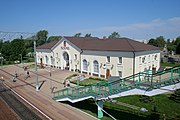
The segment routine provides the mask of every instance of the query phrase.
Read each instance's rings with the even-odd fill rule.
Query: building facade
[[[126,38],[105,39],[101,39],[94,37],[63,37],[59,40],[48,43],[41,46],[37,47],[37,62],[45,66],[49,66],[67,70],[74,71],[94,76],[102,77],[106,78],[109,76],[115,76],[124,77],[141,72],[145,70],[150,70],[154,69],[158,70],[160,66],[160,52],[159,48],[149,45],[133,40]]]

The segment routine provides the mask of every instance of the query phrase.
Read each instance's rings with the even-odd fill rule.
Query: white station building
[[[37,47],[37,60],[38,64],[45,66],[49,66],[58,68],[82,73],[90,75],[95,76],[106,78],[109,76],[118,76],[123,78],[137,73],[146,70],[150,70],[154,69],[158,70],[160,66],[160,49],[156,47],[146,44],[127,38],[100,39],[96,37],[63,37],[59,40],[53,41],[49,43],[41,45],[42,46]]]

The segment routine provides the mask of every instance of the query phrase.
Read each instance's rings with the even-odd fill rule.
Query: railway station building
[[[156,47],[137,41],[127,38],[110,38],[102,39],[95,37],[63,37],[59,40],[56,40],[49,43],[44,44],[38,47],[36,54],[38,64],[45,66],[49,66],[65,70],[69,70],[86,74],[99,77],[108,78],[108,76],[118,76],[123,78],[137,73],[146,70],[158,70],[160,66],[160,49]]]

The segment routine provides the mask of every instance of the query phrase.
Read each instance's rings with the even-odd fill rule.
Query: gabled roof
[[[145,44],[141,42],[136,41],[128,38],[118,38],[104,39],[100,39],[96,37],[94,38],[95,37],[90,38],[92,37],[87,38],[83,37],[63,37],[65,38],[74,44],[78,47],[83,50],[89,50],[106,51],[123,51],[132,52],[143,51],[154,50],[158,50],[160,49],[156,47],[151,45]]]
[[[57,44],[59,40],[55,40],[49,43],[46,43],[42,45],[37,47],[37,49],[50,49],[55,45]]]
[[[158,50],[160,49],[156,47],[151,45],[145,44],[141,42],[136,41],[128,38],[118,38],[104,39],[100,39],[96,37],[63,37],[68,40],[73,44],[82,50],[86,50],[101,51],[119,51],[132,52],[145,51],[154,50]],[[38,47],[37,49],[50,49],[59,41],[54,41],[50,43],[48,43]]]

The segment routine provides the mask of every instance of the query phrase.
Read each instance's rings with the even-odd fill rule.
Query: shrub
[[[67,79],[71,79],[73,77],[78,76],[78,74],[73,74],[65,78]]]
[[[154,102],[153,101],[152,97],[143,95],[142,94],[139,98],[140,103],[141,102],[148,103]]]
[[[169,98],[174,101],[176,102],[180,102],[180,89],[176,89],[178,90],[175,90],[173,94],[171,94]]]

